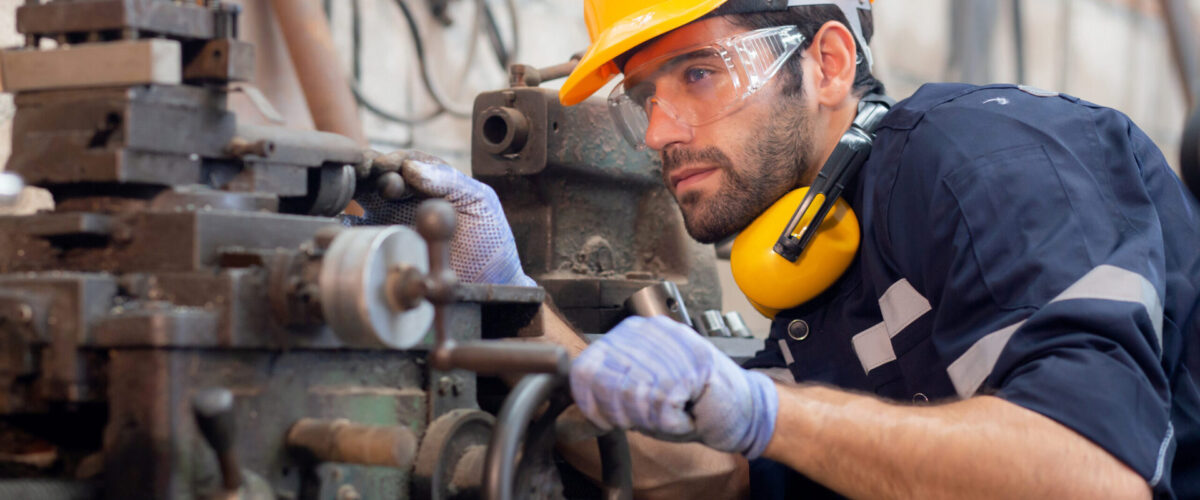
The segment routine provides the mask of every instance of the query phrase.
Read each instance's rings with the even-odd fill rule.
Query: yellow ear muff
[[[788,225],[809,188],[805,187],[791,191],[761,214],[735,239],[730,257],[733,275],[738,286],[755,308],[766,317],[772,318],[780,311],[793,308],[815,297],[831,286],[849,267],[857,251],[861,238],[858,220],[851,208],[844,200],[838,199],[809,245],[794,263],[775,253],[774,248],[784,227]],[[797,234],[809,225],[824,200],[824,195],[817,195],[797,227]]]

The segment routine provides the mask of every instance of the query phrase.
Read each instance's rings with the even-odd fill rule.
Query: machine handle
[[[243,485],[241,469],[234,450],[236,428],[233,412],[233,395],[228,389],[220,388],[200,390],[192,397],[192,405],[197,425],[205,439],[215,452],[221,469],[223,488],[227,491],[236,491]]]

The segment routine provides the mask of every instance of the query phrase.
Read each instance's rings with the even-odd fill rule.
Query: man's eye
[[[640,105],[644,104],[646,100],[653,96],[655,92],[655,88],[652,84],[642,83],[631,87],[626,92],[626,94],[631,101]]]
[[[697,67],[691,67],[684,71],[684,78],[685,82],[690,84],[702,81],[710,77],[713,73],[711,70]]]

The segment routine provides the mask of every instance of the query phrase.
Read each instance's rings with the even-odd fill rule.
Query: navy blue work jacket
[[[1098,444],[1143,477],[1159,498],[1200,498],[1200,394],[1191,374],[1200,373],[1200,314],[1196,314],[1200,281],[1200,205],[1184,188],[1152,141],[1123,114],[1072,97],[1008,85],[928,84],[893,108],[881,124],[870,158],[846,193],[863,226],[862,244],[853,266],[833,287],[811,302],[776,316],[764,348],[745,367],[772,370],[800,382],[821,383],[874,394],[903,404],[928,404],[990,394],[1045,415]],[[775,462],[760,459],[750,465],[755,498],[818,498],[833,494]]]

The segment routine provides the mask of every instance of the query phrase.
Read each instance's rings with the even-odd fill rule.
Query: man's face
[[[677,121],[657,107],[651,108],[645,141],[648,146],[660,152],[663,163],[663,180],[679,204],[689,234],[700,242],[711,243],[727,237],[744,228],[777,199],[799,185],[804,176],[807,156],[811,154],[811,120],[800,96],[785,96],[780,93],[782,73],[763,89],[751,97],[743,108],[714,122],[695,127]],[[658,56],[745,31],[719,17],[690,24],[672,32],[632,56],[625,66],[627,70]]]

